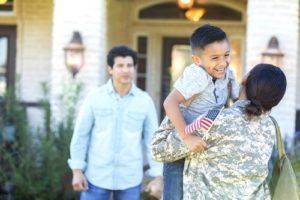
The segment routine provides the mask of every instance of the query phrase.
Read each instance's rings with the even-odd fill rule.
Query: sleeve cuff
[[[85,171],[87,165],[86,162],[78,160],[76,160],[68,159],[68,164],[71,169],[82,169],[80,170]]]
[[[155,163],[156,167],[155,165],[155,168],[151,167],[147,172],[148,175],[152,177],[161,176],[163,175],[163,164],[161,163]]]

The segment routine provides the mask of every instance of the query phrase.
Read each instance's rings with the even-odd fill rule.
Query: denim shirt
[[[80,169],[84,171],[87,178],[91,183],[99,187],[114,190],[120,190],[129,188],[140,184],[143,177],[143,142],[144,142],[149,165],[150,165],[149,176],[157,176],[162,174],[162,165],[152,160],[150,149],[150,144],[152,136],[157,127],[157,117],[155,108],[151,97],[146,93],[139,89],[133,84],[128,94],[122,97],[114,90],[111,78],[105,85],[92,91],[86,98],[80,111],[77,119],[71,143],[70,150],[71,157],[68,162],[71,169]]]

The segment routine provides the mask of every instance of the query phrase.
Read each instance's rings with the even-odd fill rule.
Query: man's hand
[[[146,187],[146,191],[149,191],[149,194],[154,197],[158,199],[160,199],[162,195],[163,187],[163,180],[162,176],[158,176],[156,177],[151,181],[149,183]]]
[[[81,191],[86,190],[88,189],[88,185],[87,180],[85,176],[80,169],[74,169],[73,172],[73,177],[72,184],[74,191]]]
[[[199,153],[204,151],[206,147],[206,143],[198,136],[192,135],[187,135],[183,140],[184,142],[192,153],[193,152]]]

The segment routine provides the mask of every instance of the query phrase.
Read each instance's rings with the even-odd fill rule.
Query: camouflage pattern
[[[229,199],[271,199],[266,179],[268,172],[268,162],[271,155],[276,133],[273,123],[269,117],[269,112],[257,117],[253,117],[249,120],[244,108],[248,101],[246,100],[239,100],[230,108],[223,110],[215,121],[209,132],[197,131],[197,134],[202,137],[209,147],[202,153],[192,154],[188,153],[187,147],[183,145],[175,131],[163,131],[155,133],[152,143],[153,158],[158,161],[165,162],[169,162],[181,158],[186,155],[184,174],[184,200],[220,199],[224,200]]]
[[[152,140],[151,147],[152,153],[152,157],[155,161],[162,162],[171,162],[187,157],[191,154],[188,148],[181,139],[177,132],[176,133],[175,128],[167,116],[166,116],[158,129],[154,134]]]

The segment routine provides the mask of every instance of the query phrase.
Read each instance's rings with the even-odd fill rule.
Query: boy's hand
[[[191,152],[196,152],[198,153],[204,151],[206,147],[206,143],[198,136],[192,135],[187,135],[183,140],[184,142],[187,146]]]
[[[73,177],[72,184],[74,191],[80,191],[87,190],[88,188],[88,184],[85,176],[80,169],[74,169],[73,172]]]

